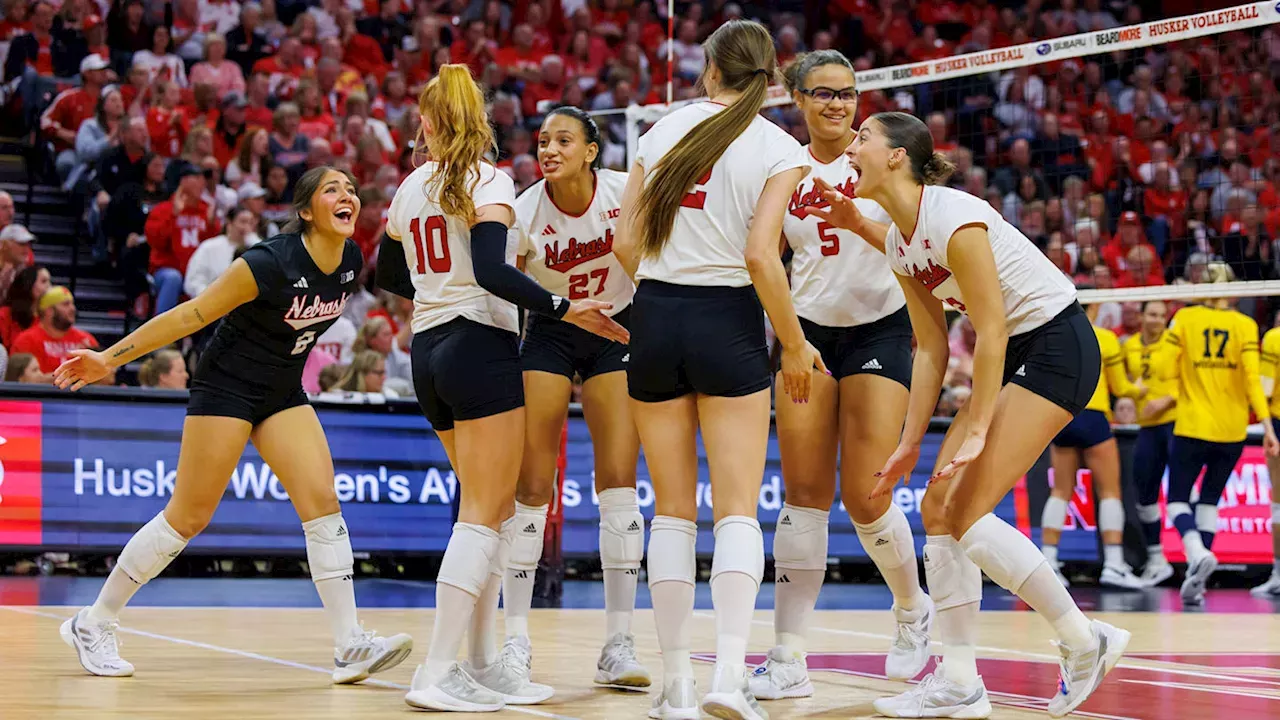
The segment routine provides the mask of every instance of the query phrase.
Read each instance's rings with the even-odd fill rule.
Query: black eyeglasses
[[[856,102],[859,96],[859,91],[851,87],[838,90],[821,86],[813,88],[801,88],[799,92],[810,97],[818,103],[828,104],[838,97],[842,103],[848,104]]]

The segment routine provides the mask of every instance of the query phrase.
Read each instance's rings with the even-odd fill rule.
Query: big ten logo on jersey
[[[1094,533],[1097,529],[1096,508],[1094,500],[1092,472],[1088,469],[1078,469],[1076,477],[1076,482],[1073,493],[1069,499],[1068,510],[1063,526],[1064,532],[1079,529]],[[1050,487],[1054,487],[1055,480],[1054,471],[1051,467],[1048,471],[1048,478]]]
[[[0,403],[0,545],[39,545],[42,541],[42,406],[41,402],[16,401]]]
[[[620,207],[600,212],[599,216],[601,221],[606,222],[617,219],[620,215]]]
[[[562,248],[560,240],[544,244],[545,264],[548,269],[563,273],[568,273],[582,264],[610,255],[614,238],[612,228],[608,228],[603,236],[583,243],[572,237]],[[600,295],[605,289],[609,273],[609,267],[605,266],[586,272],[570,275],[569,300],[577,300]]]

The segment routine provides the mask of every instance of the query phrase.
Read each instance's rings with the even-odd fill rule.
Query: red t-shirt
[[[323,139],[328,139],[334,130],[336,123],[332,115],[326,112],[317,115],[303,116],[301,119],[298,132],[310,140]]]
[[[46,137],[54,141],[55,147],[59,150],[67,149],[73,146],[56,138],[56,132],[59,128],[76,132],[84,121],[93,116],[95,112],[97,99],[81,88],[74,88],[61,92],[41,116],[41,128]]]
[[[246,108],[246,128],[262,128],[270,130],[273,126],[273,113],[271,109],[265,106],[256,107],[250,106]]]
[[[495,58],[498,65],[509,72],[534,70],[538,70],[545,53],[531,47],[527,52],[513,46],[500,49],[497,53]]]
[[[190,125],[185,109],[180,107],[169,109],[153,105],[147,112],[145,121],[151,140],[151,150],[162,157],[171,158],[179,155]],[[176,123],[171,120],[176,114],[179,119]]]
[[[93,335],[74,326],[57,339],[49,335],[39,322],[31,327],[19,333],[12,343],[11,354],[28,353],[34,355],[43,373],[51,373],[64,361],[69,358],[71,350],[85,348],[97,348],[99,344]]]
[[[209,205],[202,200],[186,203],[182,213],[175,215],[174,201],[170,199],[156,205],[147,219],[144,230],[147,241],[151,248],[150,267],[152,273],[163,267],[174,268],[185,274],[189,260],[201,242],[218,234],[220,230],[217,221],[209,219]]]

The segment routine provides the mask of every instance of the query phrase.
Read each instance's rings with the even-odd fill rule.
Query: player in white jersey
[[[717,628],[717,662],[710,690],[700,710],[719,718],[759,720],[768,716],[751,694],[744,660],[764,561],[762,534],[756,515],[769,432],[771,369],[764,329],[763,305],[783,345],[783,380],[787,397],[779,394],[779,403],[807,401],[814,364],[826,371],[816,350],[806,341],[792,303],[777,245],[787,202],[812,162],[790,135],[757,114],[778,64],[769,31],[756,22],[734,21],[722,25],[703,43],[708,60],[703,79],[711,101],[691,104],[664,117],[643,136],[627,185],[614,250],[639,283],[633,303],[628,388],[656,498],[648,556],[648,575],[664,669],[663,691],[655,697],[650,718],[699,718],[700,709],[690,661],[689,627],[694,599],[699,429],[706,451],[714,497],[715,545],[711,585]]]
[[[598,660],[595,683],[639,689],[650,686],[650,676],[637,659],[631,629],[638,575],[644,548],[644,519],[640,512],[635,488],[639,441],[628,403],[626,377],[628,347],[553,318],[530,316],[521,349],[527,413],[525,451],[516,496],[516,528],[503,586],[503,605],[507,636],[503,652],[525,657],[531,653],[527,622],[537,566],[542,553],[547,513],[555,485],[556,466],[575,375],[582,378],[582,409],[593,441],[594,483],[600,509],[599,548],[605,583],[606,641]],[[530,188],[516,201],[514,233],[519,237],[518,254],[524,269],[546,290],[571,300],[589,298],[612,304],[608,312],[617,323],[627,327],[634,284],[611,251],[627,174],[600,168],[601,133],[591,116],[575,107],[560,107],[547,114],[539,134],[537,152],[544,179]]]
[[[944,643],[942,669],[905,694],[875,701],[877,712],[894,717],[988,717],[991,707],[975,664],[973,639],[981,595],[981,571],[1029,604],[1054,625],[1061,655],[1061,681],[1047,708],[1053,717],[1065,716],[1085,700],[1121,657],[1130,633],[1084,617],[1031,539],[992,513],[995,507],[1042,454],[1051,441],[1088,402],[1097,385],[1101,364],[1097,339],[1069,280],[1025,237],[981,199],[933,183],[944,181],[954,166],[935,150],[926,124],[904,113],[880,113],[865,120],[851,149],[860,177],[857,195],[878,201],[894,222],[888,228],[862,217],[850,200],[831,190],[826,193],[833,207],[813,213],[882,244],[904,290],[917,343],[908,413],[900,445],[879,473],[881,480],[873,494],[889,493],[898,479],[913,471],[945,374],[949,352],[943,304],[969,315],[977,335],[971,398],[954,420],[942,444],[921,512],[928,536],[925,551],[930,592],[937,605],[940,640]]]
[[[837,452],[840,459],[841,497],[866,553],[875,562],[893,593],[898,629],[885,663],[888,677],[907,680],[921,672],[929,659],[929,632],[934,606],[921,590],[912,532],[905,513],[888,497],[868,498],[877,472],[896,447],[908,400],[911,371],[911,327],[903,295],[881,252],[847,230],[837,228],[805,212],[807,208],[828,205],[815,183],[817,178],[851,198],[858,178],[845,152],[852,139],[857,100],[853,67],[838,51],[824,50],[801,55],[786,68],[786,82],[807,124],[813,170],[793,194],[783,225],[784,246],[792,249],[791,281],[793,301],[807,340],[818,349],[833,375],[814,374],[809,403],[777,403],[776,420],[786,496],[774,536],[776,645],[750,678],[753,694],[760,699],[803,698],[814,693],[804,660],[807,625],[827,571],[829,513],[835,499]],[[854,199],[865,216],[888,223],[888,215],[873,200]]]
[[[625,342],[628,333],[602,313],[611,306],[594,300],[571,301],[552,295],[514,268],[515,246],[507,241],[515,202],[513,180],[482,160],[494,144],[482,94],[465,65],[445,65],[420,95],[421,134],[431,160],[410,174],[394,196],[378,260],[378,282],[384,288],[414,301],[412,358],[414,383],[418,400],[464,486],[458,516],[437,576],[435,624],[426,661],[418,669],[405,701],[411,706],[444,711],[487,712],[548,699],[553,689],[528,682],[528,668],[501,660],[493,634],[506,553],[514,533],[514,496],[523,452],[525,417],[518,351],[516,304]],[[465,631],[470,636],[470,663],[460,666],[456,657]]]

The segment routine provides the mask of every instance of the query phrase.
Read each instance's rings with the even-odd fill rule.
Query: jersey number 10
[[[451,259],[448,241],[446,221],[444,215],[430,216],[423,221],[416,217],[411,220],[410,228],[417,257],[417,272],[425,274],[427,268],[436,273],[445,273],[451,269]],[[436,253],[438,242],[439,254]]]

